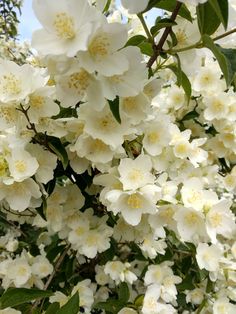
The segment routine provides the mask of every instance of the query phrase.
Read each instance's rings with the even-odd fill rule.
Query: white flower
[[[130,14],[135,14],[141,12],[145,10],[148,4],[148,0],[136,1],[138,0],[121,0],[122,5],[128,10]]]
[[[176,220],[177,224],[177,229],[180,236],[183,241],[195,242],[196,241],[200,238],[206,238],[206,233],[203,213],[192,208],[190,208],[180,207],[176,213],[174,215],[174,219]]]
[[[80,306],[84,308],[86,314],[87,314],[91,313],[91,309],[92,305],[94,302],[94,294],[91,285],[91,280],[87,279],[86,279],[82,281],[81,281],[76,285],[74,287],[71,294],[73,296],[77,291],[79,294],[80,302]]]
[[[188,303],[192,303],[198,305],[200,305],[202,302],[204,298],[204,292],[203,290],[199,288],[196,288],[192,290],[187,292],[186,297],[187,304]]]
[[[32,123],[38,123],[39,119],[43,117],[50,117],[55,115],[56,116],[60,111],[60,109],[58,105],[54,102],[53,98],[55,91],[53,87],[48,86],[44,86],[44,87],[38,89],[33,93],[29,96],[29,101],[26,106],[29,106],[28,115],[31,122]]]
[[[135,310],[131,308],[126,307],[122,309],[117,313],[120,314],[137,314],[139,313]]]
[[[115,152],[109,145],[105,144],[102,140],[98,139],[95,139],[88,135],[84,134],[80,136],[79,136],[74,146],[73,145],[73,150],[74,152],[75,150],[79,157],[83,158],[84,157],[91,161],[95,163],[106,163],[112,160]]]
[[[39,166],[35,175],[37,181],[41,182],[45,184],[51,180],[52,178],[53,180],[54,170],[57,165],[57,156],[53,154],[47,150],[43,149],[43,147],[39,145],[34,144],[30,144],[27,148],[32,156],[36,157]]]
[[[127,223],[133,226],[135,226],[139,224],[141,220],[143,214],[148,213],[152,214],[156,213],[157,209],[156,204],[157,200],[160,199],[160,188],[154,185],[147,185],[138,191],[123,192],[119,190],[112,190],[105,195],[105,199],[106,199],[111,203],[107,205],[109,210],[113,211],[116,215],[119,211]]]
[[[161,116],[161,117],[151,122],[148,122],[144,128],[144,132],[143,145],[144,148],[148,153],[149,154],[153,156],[159,155],[161,154],[164,147],[168,146],[169,142],[170,142],[171,138],[169,131],[170,122],[168,117],[166,116]]]
[[[87,1],[81,0],[72,0],[69,2],[65,0],[60,0],[60,3],[56,0],[33,0],[33,8],[36,16],[45,29],[38,30],[33,33],[32,40],[32,46],[39,52],[45,55],[60,55],[65,54],[69,57],[75,56],[78,51],[87,50],[88,46],[88,38],[92,31],[93,27],[92,23],[100,18],[99,12],[94,8],[90,6]]]
[[[129,158],[122,159],[119,166],[118,165],[118,169],[120,176],[120,180],[123,185],[123,189],[126,190],[135,190],[139,188],[143,187],[148,184],[153,184],[154,182],[154,177],[151,173],[152,167],[152,163],[150,157],[147,155],[141,154],[135,159],[134,160]]]
[[[128,269],[132,266],[128,263],[123,263],[119,261],[110,261],[105,264],[104,272],[107,274],[118,284],[121,282],[127,282],[131,284],[133,284],[133,282],[137,280],[137,276],[132,272]]]
[[[207,213],[206,216],[206,229],[209,236],[214,244],[217,242],[216,237],[217,234],[219,234],[226,238],[231,239],[236,231],[235,216],[231,211],[230,209],[231,203],[231,201],[227,200],[221,200],[220,202],[213,205]]]
[[[3,310],[0,310],[0,314],[19,314],[23,313],[19,311],[12,308],[7,308]]]
[[[53,267],[51,263],[50,263],[46,257],[40,255],[35,257],[33,263],[31,267],[32,269],[32,273],[36,275],[41,279],[46,277],[52,273],[53,271]]]
[[[86,70],[91,73],[95,71],[102,75],[106,76],[119,75],[127,71],[129,67],[129,63],[127,58],[125,54],[117,50],[124,46],[127,40],[127,30],[125,26],[119,23],[110,23],[105,22],[100,25],[95,26],[92,34],[89,39],[88,44],[88,50],[84,52],[79,52],[78,57],[81,63]]]
[[[15,182],[21,182],[26,179],[34,175],[38,169],[39,165],[36,158],[31,156],[28,152],[21,149],[21,150],[17,148],[11,151],[11,156],[5,158],[8,162],[10,173],[13,178]]]
[[[222,249],[217,245],[213,244],[210,246],[206,243],[199,243],[197,249],[197,251],[196,258],[200,269],[206,269],[206,270],[214,272],[219,270],[219,263],[222,256]]]
[[[125,55],[129,62],[129,66],[128,70],[123,73],[124,74],[109,76],[111,77],[100,76],[98,77],[101,82],[104,96],[108,99],[113,100],[117,95],[123,97],[132,97],[137,95],[143,91],[144,86],[147,75],[147,70],[144,63],[142,61],[142,55],[137,47],[128,47],[122,50],[123,55]]]
[[[229,299],[226,297],[222,297],[218,299],[214,302],[213,309],[213,314],[235,314],[236,310],[236,305],[229,302]]]
[[[6,276],[13,282],[16,287],[20,287],[27,283],[31,276],[31,268],[26,259],[22,257],[23,258],[17,258],[8,265]]]
[[[86,97],[89,103],[90,103],[100,111],[104,105],[104,100],[102,90],[99,82],[94,75],[87,72],[84,68],[77,64],[72,64],[71,68],[63,75],[59,75],[55,77],[56,81],[56,85],[57,97],[62,107],[66,107],[75,106],[78,102],[82,100]]]
[[[4,60],[0,60],[0,100],[2,103],[6,103],[19,102],[24,100],[27,96],[33,92],[38,88],[44,86],[48,78],[41,75],[41,71],[32,67],[31,65],[27,64],[20,66],[15,63],[11,61]]]
[[[205,119],[210,121],[214,119],[218,119],[217,120],[225,118],[227,115],[229,110],[229,106],[231,102],[231,98],[225,93],[223,93],[216,95],[212,95],[209,97],[205,97],[204,100],[203,100],[206,107],[206,109],[204,112],[204,117]]]
[[[9,185],[0,185],[0,199],[5,198],[11,208],[12,209],[18,211],[23,211],[29,207],[32,198],[39,199],[41,195],[41,193],[39,187],[36,182],[32,179],[30,178],[28,179],[27,179],[22,182],[14,182],[13,184]]]
[[[114,117],[107,103],[105,101],[105,105],[103,109],[95,114],[94,113],[94,109],[87,104],[80,106],[79,112],[79,116],[81,120],[85,122],[84,128],[84,132],[91,136],[92,138],[101,140],[101,141],[115,149],[123,144],[124,138],[125,135],[129,134],[133,131],[124,120],[120,125]]]

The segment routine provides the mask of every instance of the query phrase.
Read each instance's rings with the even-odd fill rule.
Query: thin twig
[[[166,27],[162,35],[158,44],[157,45],[153,45],[153,49],[154,53],[153,54],[149,60],[147,64],[147,67],[151,68],[151,67],[156,60],[160,54],[164,45],[165,42],[173,27],[169,26],[167,27]],[[176,7],[175,8],[171,15],[170,20],[174,22],[182,5],[183,4],[177,1]]]
[[[55,275],[58,271],[59,270],[62,263],[69,250],[71,246],[69,244],[64,251],[58,258],[54,267],[54,269],[52,273],[45,284],[42,290],[47,290],[51,283]],[[39,304],[40,304],[41,300],[37,300],[33,305],[31,309],[30,314],[33,314],[34,309],[36,309]]]

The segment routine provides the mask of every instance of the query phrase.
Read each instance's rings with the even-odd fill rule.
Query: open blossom
[[[118,23],[110,23],[104,22],[99,25],[95,26],[93,32],[88,41],[88,50],[78,54],[78,57],[84,68],[90,73],[95,71],[102,75],[107,76],[118,75],[123,73],[128,70],[129,66],[128,58],[122,52],[122,50],[118,51],[118,49],[122,48],[125,44],[127,40],[127,30],[125,26]]]
[[[88,39],[93,29],[93,22],[98,20],[101,18],[97,10],[88,4],[88,2],[83,0],[72,0],[69,2],[65,0],[58,1],[54,0],[33,0],[33,8],[36,16],[44,28],[33,33],[32,42],[32,46],[44,55],[60,55],[64,54],[70,57],[75,56],[77,52],[87,50],[88,46]]]
[[[29,94],[33,93],[36,89],[41,87],[45,85],[48,79],[48,78],[41,75],[41,71],[28,64],[23,64],[25,65],[20,66],[14,62],[5,60],[0,60],[0,102],[7,104],[12,107],[12,103],[19,103],[25,99]]]

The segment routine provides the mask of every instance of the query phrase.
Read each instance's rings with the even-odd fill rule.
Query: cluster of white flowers
[[[191,98],[180,85],[171,69],[176,65],[174,57],[159,60],[150,79],[145,61],[139,48],[125,44],[131,35],[140,35],[139,30],[131,29],[132,19],[120,24],[122,13],[117,9],[108,19],[102,13],[109,1],[65,0],[33,0],[33,9],[43,28],[33,33],[32,46],[39,53],[31,63],[20,65],[5,59],[0,59],[0,196],[1,216],[12,223],[11,230],[0,235],[0,276],[3,288],[17,287],[45,289],[45,280],[53,271],[52,264],[66,247],[70,266],[64,267],[63,272],[68,273],[73,269],[67,284],[65,277],[58,279],[58,287],[68,287],[61,291],[57,290],[49,299],[50,303],[58,302],[62,307],[78,290],[80,301],[80,313],[92,313],[95,304],[110,303],[119,293],[117,286],[125,285],[130,293],[125,306],[118,302],[114,314],[167,314],[180,312],[182,299],[189,310],[182,313],[236,313],[236,233],[234,193],[236,189],[236,95],[233,87],[227,88],[220,67],[212,54],[205,49],[179,52],[179,60],[191,83]],[[200,39],[196,17],[192,23],[179,17],[173,29],[177,42],[175,48],[180,50]],[[21,229],[25,225],[37,234],[35,241],[40,250],[35,255],[21,243],[25,236]],[[121,0],[130,15],[146,11],[149,1]],[[206,1],[189,1],[181,2],[195,6]],[[3,309],[0,313],[21,313],[13,309]]]

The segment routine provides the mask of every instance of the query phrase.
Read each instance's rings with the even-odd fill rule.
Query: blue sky
[[[22,14],[20,18],[20,22],[19,29],[20,39],[24,40],[28,40],[30,41],[32,33],[35,30],[41,28],[41,26],[34,15],[32,8],[32,0],[24,0],[23,3]],[[152,10],[152,11],[148,16],[148,22],[151,26],[152,25],[158,13],[158,10]],[[116,1],[120,2],[119,0]]]

